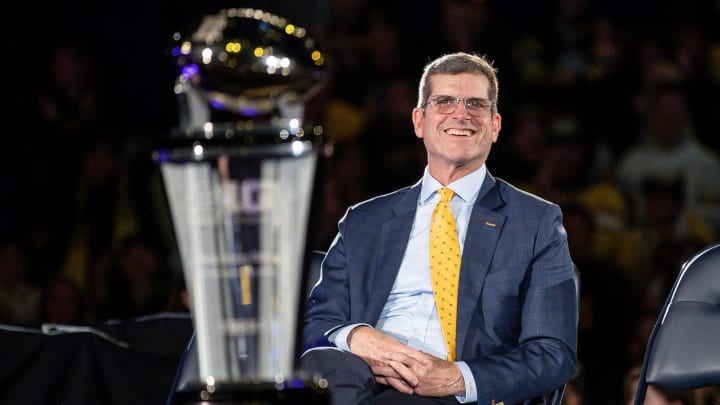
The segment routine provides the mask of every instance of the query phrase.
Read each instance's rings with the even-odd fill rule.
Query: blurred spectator
[[[71,211],[64,215],[69,217],[68,242],[62,265],[62,272],[73,279],[84,288],[88,275],[88,269],[102,253],[115,247],[126,237],[138,231],[139,225],[132,196],[129,187],[129,181],[123,168],[119,150],[121,142],[110,135],[106,136],[98,134],[96,138],[86,140],[85,151],[81,157],[82,169],[74,184],[74,204]]]
[[[387,93],[391,81],[396,77],[407,73],[406,49],[401,46],[398,25],[395,20],[397,16],[390,15],[386,8],[372,5],[362,14],[354,42],[343,44],[343,49],[353,45],[353,56],[359,60],[350,66],[341,59],[333,68],[335,78],[332,82],[332,94],[328,99],[324,114],[324,123],[327,135],[332,140],[338,142],[354,142],[365,129],[369,120],[377,115],[378,111],[377,99]],[[340,55],[344,55],[347,49],[340,50]]]
[[[123,240],[112,262],[112,267],[107,277],[107,296],[105,302],[98,303],[97,320],[116,319],[128,320],[139,316],[163,312],[168,302],[169,298],[172,274],[167,264],[167,259],[162,248],[153,241],[141,235],[131,235]]]
[[[560,204],[573,199],[586,188],[594,185],[596,178],[593,169],[593,152],[591,140],[584,137],[584,129],[580,118],[576,113],[568,111],[554,112],[549,119],[548,126],[548,135],[546,139],[543,158],[534,173],[530,183],[525,186],[545,198]]]
[[[27,281],[27,269],[25,252],[20,242],[12,238],[0,240],[0,323],[24,326],[34,325],[37,321],[38,307],[40,292]]]
[[[589,60],[591,30],[593,26],[592,22],[596,14],[593,8],[593,2],[589,0],[555,0],[553,6],[552,24],[547,25],[549,31],[546,37],[552,45],[553,70],[551,79],[557,87],[571,87],[583,79]]]
[[[87,134],[95,130],[104,115],[102,97],[103,82],[98,76],[95,56],[84,41],[73,39],[59,39],[53,42],[54,35],[48,37],[42,52],[33,55],[31,63],[23,64],[26,81],[21,84],[22,90],[15,106],[20,114],[9,123],[18,127],[10,138],[11,146],[6,150],[12,150],[2,162],[9,167],[3,173],[13,173],[14,183],[2,184],[4,197],[14,211],[1,213],[3,218],[10,218],[2,229],[14,229],[26,242],[29,252],[29,279],[38,287],[59,271],[67,237],[67,222],[73,197],[71,183],[79,170],[79,151]],[[0,210],[7,205],[2,203]]]
[[[468,52],[476,52],[481,48],[483,54],[494,55],[498,53],[496,49],[497,45],[496,36],[503,29],[502,25],[492,18],[493,14],[492,2],[481,0],[438,0],[439,17],[438,21],[440,32],[436,34],[436,50],[429,57],[439,56],[439,52],[461,51]]]
[[[48,42],[42,58],[34,64],[37,75],[28,87],[29,102],[27,108],[25,143],[32,152],[23,160],[24,186],[22,197],[26,202],[16,214],[29,250],[32,254],[29,264],[31,281],[38,287],[60,273],[72,278],[83,289],[87,270],[98,254],[127,234],[136,230],[138,225],[128,172],[124,159],[125,144],[124,133],[114,119],[114,113],[97,50],[90,41],[78,36]]]
[[[337,232],[337,223],[344,214],[348,206],[362,201],[370,196],[370,188],[372,184],[369,177],[369,162],[361,143],[356,141],[339,143],[334,146],[333,158],[328,162],[326,170],[327,174],[323,188],[322,209],[317,226],[318,235],[314,236],[315,249],[326,250]]]
[[[685,206],[684,195],[684,181],[678,177],[662,177],[656,176],[644,179],[641,184],[641,191],[643,218],[625,232],[619,245],[617,255],[618,263],[635,286],[642,287],[658,282],[664,282],[665,277],[659,269],[668,263],[677,263],[679,260],[670,260],[665,253],[675,251],[666,248],[672,244],[684,242],[693,244],[699,248],[712,243],[717,237],[712,229]],[[656,258],[656,252],[664,253],[662,257]],[[662,287],[661,294],[667,289]]]
[[[368,161],[368,173],[367,178],[371,184],[368,197],[388,192],[419,180],[417,174],[422,172],[426,162],[426,153],[421,140],[413,136],[414,130],[409,113],[415,107],[416,99],[416,90],[411,82],[407,77],[398,75],[391,77],[381,93],[373,96],[372,102],[376,107],[376,111],[363,130],[358,136],[358,141]],[[383,154],[378,154],[377,150],[384,150]]]
[[[606,15],[600,15],[593,20],[590,41],[588,45],[588,62],[583,77],[587,87],[581,101],[586,119],[587,136],[592,139],[595,146],[597,171],[602,174],[611,174],[618,158],[632,139],[627,138],[633,133],[637,132],[637,115],[633,107],[633,98],[637,89],[631,64],[632,62],[630,44],[624,40],[622,32],[614,19]]]
[[[594,247],[598,256],[609,257],[615,251],[620,238],[624,231],[627,217],[627,208],[623,194],[612,179],[599,173],[596,167],[596,158],[593,140],[585,137],[586,130],[581,118],[577,113],[566,110],[561,110],[548,117],[548,134],[543,146],[543,156],[533,173],[529,183],[522,185],[525,189],[563,206],[570,204],[581,204],[591,212],[595,226]]]
[[[97,61],[91,51],[88,43],[73,39],[61,41],[50,49],[47,65],[42,66],[47,69],[42,88],[38,87],[36,97],[38,110],[47,125],[69,136],[80,133],[89,128],[97,128],[106,118],[105,104],[103,98],[105,97],[104,86],[98,71]]]
[[[488,159],[488,164],[494,175],[522,187],[530,183],[533,176],[539,168],[546,156],[547,130],[547,115],[541,106],[529,104],[520,107],[515,110],[514,118],[508,126],[502,129],[509,138],[507,142],[497,143],[493,146],[493,152]]]
[[[360,49],[362,45],[361,36],[363,25],[363,19],[367,9],[368,0],[329,0],[329,10],[327,10],[325,22],[314,35],[331,58],[330,62],[340,72],[352,72],[359,68],[362,64]],[[358,85],[350,81],[344,81],[345,84]],[[341,88],[339,92],[346,93]]]
[[[634,214],[634,223],[641,223],[647,214],[645,202],[643,198],[643,181],[650,177],[678,177],[683,183],[682,204],[687,211],[695,213],[717,231],[720,227],[720,160],[715,152],[709,150],[697,140],[684,89],[672,82],[654,87],[649,95],[645,118],[645,130],[641,143],[628,150],[622,157],[617,168],[618,179],[628,191]]]
[[[366,86],[375,81],[380,81],[380,86],[393,73],[401,72],[405,69],[404,64],[404,58],[405,53],[400,41],[401,35],[394,20],[397,16],[392,15],[384,9],[374,8],[366,12],[363,33],[362,52],[360,52],[363,61],[361,69],[366,80],[362,85]],[[372,92],[373,86],[363,88],[365,92]]]
[[[712,9],[707,9],[708,4],[689,2],[675,6],[679,9],[670,26],[670,34],[669,53],[687,83],[691,112],[699,141],[715,150],[720,152],[720,141],[716,135],[720,127],[720,104],[707,101],[713,99],[720,88],[720,82],[714,80],[713,75],[717,74],[711,63],[713,46],[718,46],[717,38],[713,38],[713,30],[710,21],[714,18]],[[719,8],[715,7],[715,13]]]
[[[40,299],[39,312],[39,324],[50,323],[68,325],[84,325],[89,323],[86,314],[85,298],[83,293],[75,282],[71,279],[60,275],[50,280],[44,288]]]

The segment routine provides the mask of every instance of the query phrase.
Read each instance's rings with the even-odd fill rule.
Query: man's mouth
[[[474,131],[467,129],[449,129],[445,131],[445,132],[450,135],[459,136],[464,136],[468,137],[473,135]]]

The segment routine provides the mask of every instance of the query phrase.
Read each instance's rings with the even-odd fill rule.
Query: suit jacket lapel
[[[471,214],[463,250],[459,286],[459,296],[457,320],[457,347],[458,359],[461,356],[471,320],[479,301],[484,281],[506,217],[494,211],[498,207],[504,204],[495,179],[488,172]]]
[[[373,284],[379,287],[368,292],[368,314],[373,321],[378,319],[397,276],[408,241],[416,210],[421,186],[421,181],[409,188],[391,208],[392,212],[384,223],[380,230],[380,238],[375,267],[377,281]]]

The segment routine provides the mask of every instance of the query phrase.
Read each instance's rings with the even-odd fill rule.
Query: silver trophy
[[[307,231],[320,156],[322,130],[319,126],[309,127],[303,120],[305,103],[325,84],[327,69],[324,57],[306,31],[283,18],[265,11],[245,8],[230,8],[204,17],[194,32],[187,38],[178,37],[173,52],[179,71],[174,90],[179,102],[180,123],[170,140],[153,152],[153,159],[160,166],[191,306],[198,360],[198,381],[206,398],[222,385],[268,383],[282,386],[295,377],[300,325],[299,320],[307,258]]]

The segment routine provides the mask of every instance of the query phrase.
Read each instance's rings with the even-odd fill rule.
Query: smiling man
[[[482,56],[454,52],[428,63],[420,80],[418,103],[411,113],[416,136],[423,140],[429,161],[419,183],[350,207],[338,225],[339,230],[322,264],[322,275],[309,296],[304,323],[305,352],[301,359],[304,370],[322,374],[328,381],[332,404],[543,404],[542,396],[564,385],[575,373],[578,307],[573,269],[559,207],[492,177],[485,165],[493,143],[497,142],[502,120],[497,108],[498,82],[494,67]]]

